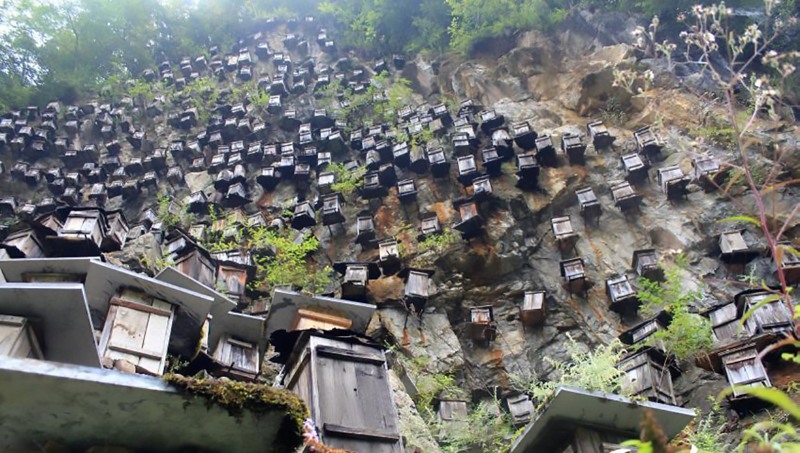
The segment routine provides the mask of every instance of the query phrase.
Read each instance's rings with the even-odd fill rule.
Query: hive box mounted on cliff
[[[334,264],[334,268],[342,277],[341,289],[342,299],[360,302],[367,302],[367,284],[369,280],[377,279],[380,275],[380,270],[377,263],[340,262]]]
[[[675,200],[685,198],[687,197],[688,192],[686,187],[690,181],[689,177],[685,176],[683,170],[678,166],[672,166],[659,169],[657,174],[659,187],[661,188],[662,192],[666,194],[669,200]]]
[[[674,406],[649,402],[637,402],[617,395],[562,386],[556,389],[548,403],[515,441],[509,453],[534,453],[601,452],[622,451],[620,445],[625,440],[637,438],[640,431],[640,423],[646,411],[650,411],[658,422],[668,439],[674,438],[696,415],[694,411]]]
[[[583,258],[575,258],[560,262],[561,275],[565,281],[565,286],[568,291],[574,293],[582,293],[586,291],[587,283]]]
[[[579,238],[579,235],[574,230],[572,226],[570,216],[565,216],[561,217],[554,217],[551,221],[552,229],[559,249],[562,253],[573,250],[575,249],[575,245]]]
[[[745,230],[735,230],[721,233],[719,239],[719,245],[721,254],[720,258],[724,261],[734,263],[745,263],[756,257],[761,251],[748,245],[748,242],[753,242],[752,240],[748,241],[751,235]]]
[[[642,201],[642,196],[636,193],[629,182],[621,182],[610,187],[610,188],[615,205],[623,212],[629,212],[639,208]]]
[[[718,161],[709,154],[696,157],[692,160],[692,165],[694,173],[693,176],[694,180],[703,188],[705,192],[711,192],[723,185],[730,171],[730,167],[721,167]]]
[[[497,331],[497,327],[494,319],[493,308],[490,304],[485,306],[475,307],[470,308],[470,321],[468,324],[469,330],[469,334],[473,340],[487,345],[496,339]]]
[[[800,281],[800,257],[797,253],[797,248],[793,247],[791,242],[787,241],[783,241],[777,244],[776,249],[777,253],[773,255],[774,267],[774,275],[777,280],[778,276],[778,270],[781,270],[788,285],[797,285]]]
[[[586,187],[588,188],[579,189],[575,191],[582,215],[587,223],[596,223],[602,214],[602,207],[596,195],[591,187]]]
[[[375,309],[375,305],[324,296],[312,296],[281,289],[276,289],[272,296],[272,302],[267,318],[267,336],[278,330],[292,331],[312,328],[327,330],[333,328],[345,328],[361,334],[365,331]]]
[[[647,278],[652,281],[663,281],[665,277],[664,270],[659,266],[657,254],[655,249],[644,249],[640,250],[635,250],[632,255],[631,266],[634,271],[641,277]]]
[[[453,205],[458,208],[460,217],[461,219],[453,228],[461,232],[462,239],[468,240],[483,234],[483,225],[484,221],[478,211],[477,203],[472,199],[467,199],[463,200],[456,200]]]
[[[520,317],[523,323],[527,325],[539,325],[545,322],[546,316],[546,292],[541,290],[539,291],[526,291],[524,295],[522,306],[520,308]]]
[[[345,333],[334,334],[310,331],[284,335],[271,335],[271,340],[279,354],[278,361],[285,363],[284,369],[275,382],[302,397],[310,406],[311,418],[319,433],[320,439],[326,446],[354,451],[377,453],[403,453],[403,448],[398,429],[398,418],[392,394],[385,355],[382,348],[367,338]]]
[[[595,149],[597,150],[611,146],[616,139],[617,138],[611,135],[603,122],[598,120],[599,121],[594,121],[587,124],[587,130],[589,135],[592,139]]]
[[[620,361],[617,367],[625,373],[621,386],[625,394],[647,399],[650,401],[673,405],[678,405],[673,388],[672,375],[669,368],[665,364],[665,357],[661,352],[655,349],[646,347],[627,356]]]
[[[616,275],[606,279],[606,293],[609,299],[611,310],[625,316],[635,314],[641,304],[634,289],[626,275]]]
[[[506,398],[506,403],[513,420],[514,426],[521,427],[527,425],[530,421],[535,411],[533,404],[528,395],[522,394]]]
[[[585,162],[585,153],[587,145],[582,142],[580,135],[568,133],[565,133],[562,137],[561,147],[563,151],[567,156],[570,164],[577,165],[583,165]]]
[[[656,162],[662,160],[661,151],[663,144],[662,140],[653,132],[649,126],[634,131],[634,137],[636,142],[638,153],[646,158],[650,162]]]

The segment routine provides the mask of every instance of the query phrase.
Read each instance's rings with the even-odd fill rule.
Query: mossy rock
[[[218,406],[228,411],[231,416],[241,418],[247,410],[257,416],[277,411],[285,413],[283,424],[279,430],[279,434],[275,441],[275,445],[283,446],[278,451],[294,449],[302,443],[303,423],[311,415],[305,403],[297,396],[288,391],[261,384],[235,381],[226,379],[198,379],[175,374],[167,374],[162,378],[167,382],[182,390],[188,398],[201,397],[206,399],[208,407]]]

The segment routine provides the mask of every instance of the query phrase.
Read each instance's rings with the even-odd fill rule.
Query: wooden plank
[[[126,300],[116,297],[112,297],[109,304],[113,305],[123,307],[128,309],[140,311],[146,313],[169,317],[172,313],[171,311],[156,307],[152,306],[144,305]]]
[[[159,360],[166,354],[165,345],[165,337],[168,338],[170,334],[168,330],[169,322],[169,317],[155,314],[150,314],[142,346],[144,350],[154,351],[159,354]]]
[[[320,345],[316,349],[318,355],[336,360],[341,360],[379,365],[383,365],[385,360],[377,356],[351,350],[329,346]]]
[[[143,357],[161,361],[162,355],[157,351],[151,350],[147,350],[142,348],[130,347],[122,344],[118,344],[113,341],[108,345],[109,350],[117,351],[122,353],[134,355],[138,357]]]
[[[339,437],[370,440],[382,442],[396,442],[400,440],[399,435],[394,433],[371,430],[367,429],[350,427],[328,423],[324,423],[323,428],[324,432],[329,435],[333,435]]]
[[[135,350],[141,348],[143,344],[144,336],[149,318],[149,314],[143,311],[120,306],[113,321],[113,325],[111,335],[109,339],[109,344],[113,343],[119,346],[131,348]]]

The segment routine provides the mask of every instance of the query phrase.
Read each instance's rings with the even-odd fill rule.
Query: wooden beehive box
[[[224,334],[220,339],[214,350],[213,359],[218,363],[224,367],[224,374],[229,377],[236,379],[254,380],[260,373],[261,358],[256,344],[238,339],[228,334]]]
[[[696,157],[692,160],[693,174],[693,179],[703,188],[705,192],[712,192],[723,185],[730,171],[730,167],[722,167],[717,160],[709,154]]]
[[[579,189],[575,191],[581,211],[581,212],[588,224],[589,223],[596,222],[602,214],[602,206],[599,201],[592,188],[588,187],[587,188]]]
[[[376,171],[369,172],[364,175],[364,183],[359,192],[361,197],[365,199],[383,198],[388,194],[388,190],[381,182],[380,177],[380,173]]]
[[[610,147],[616,139],[616,137],[612,136],[602,121],[594,121],[587,124],[587,130],[589,135],[592,139],[595,149],[600,149]]]
[[[587,283],[584,265],[582,258],[576,258],[568,260],[561,261],[560,266],[561,274],[565,282],[566,289],[573,293],[583,293],[586,289]]]
[[[42,351],[38,340],[31,323],[27,318],[0,314],[0,357],[30,358],[35,359],[43,359]]]
[[[435,271],[410,268],[405,270],[400,274],[405,280],[404,298],[407,306],[420,316],[430,295],[431,285],[431,277]]]
[[[654,317],[632,327],[619,335],[619,339],[626,345],[642,345],[646,343],[653,334],[660,330],[666,329],[671,321],[671,316],[664,312],[662,312]]]
[[[661,151],[663,144],[662,140],[647,126],[634,131],[634,137],[636,142],[638,153],[646,158],[650,162],[656,162],[662,160]]]
[[[215,266],[209,256],[197,248],[192,248],[187,252],[175,258],[174,257],[175,268],[180,272],[211,288],[215,288]]]
[[[375,240],[375,227],[373,218],[368,211],[364,212],[363,211],[357,215],[356,228],[357,233],[356,242],[365,247]]]
[[[716,305],[705,311],[701,314],[709,318],[717,345],[723,345],[731,343],[739,339],[747,333],[739,328],[739,317],[736,304],[732,302],[720,305]]]
[[[554,234],[559,249],[563,252],[573,250],[577,241],[579,238],[578,234],[575,232],[572,225],[570,216],[564,216],[560,217],[554,217],[551,221],[552,230]]]
[[[679,166],[672,166],[659,169],[658,172],[658,183],[663,193],[666,193],[668,200],[674,200],[684,198],[686,197],[688,193],[686,187],[690,181],[690,180]]]
[[[401,203],[406,203],[415,201],[417,196],[417,192],[416,185],[413,179],[408,179],[397,182],[397,188],[398,198]]]
[[[437,147],[426,150],[427,158],[430,164],[431,172],[434,178],[443,177],[449,175],[450,169],[450,164],[445,155],[444,151],[441,147]]]
[[[230,263],[223,264],[221,263],[217,265],[216,274],[216,287],[220,288],[223,292],[233,299],[240,302],[244,300],[245,291],[248,279],[248,273],[245,266],[234,265]]]
[[[648,349],[632,354],[620,361],[618,367],[624,374],[621,386],[624,394],[645,398],[649,401],[672,405],[677,405],[673,387],[672,376],[668,368],[654,358],[661,358],[657,353],[652,355]]]
[[[792,246],[792,243],[788,241],[783,241],[777,244],[777,254],[773,256],[774,266],[775,269],[774,274],[778,279],[778,269],[782,270],[785,280],[788,285],[796,285],[800,284],[800,256],[797,255],[797,248]]]
[[[664,277],[664,272],[658,263],[658,258],[655,249],[643,249],[633,251],[631,266],[634,271],[641,277],[643,277],[653,281],[663,281]]]
[[[382,349],[374,345],[350,342],[344,339],[328,338],[317,335],[303,336],[295,346],[291,361],[286,364],[284,384],[287,389],[297,394],[306,401],[316,402],[311,405],[311,417],[319,430],[320,439],[326,446],[351,451],[361,451],[373,453],[401,453],[403,450],[398,428],[398,420],[390,386],[386,358]]]
[[[749,246],[745,238],[745,234],[746,230],[735,230],[721,233],[719,239],[719,244],[722,260],[727,262],[738,263],[745,263],[753,259],[759,254],[759,250]]]
[[[476,201],[481,202],[491,198],[493,190],[490,178],[488,175],[478,177],[473,180],[471,194]]]
[[[99,344],[99,350],[102,356],[114,360],[126,360],[146,372],[158,375],[163,374],[174,315],[174,306],[164,301],[133,290],[123,289],[116,296],[112,297]]]
[[[749,316],[744,322],[744,330],[751,336],[766,334],[790,334],[793,330],[792,314],[786,305],[784,299],[776,298],[774,294],[765,290],[747,290],[735,296],[739,318],[749,312]]]
[[[378,246],[379,250],[379,262],[385,276],[394,274],[400,270],[401,261],[398,240],[391,238],[389,239],[385,239],[379,242]]]
[[[485,172],[493,176],[498,176],[501,172],[501,167],[503,160],[498,151],[495,147],[489,147],[481,150],[482,164]]]
[[[642,196],[636,193],[629,182],[621,182],[610,187],[613,199],[615,204],[621,211],[625,212],[638,209],[642,201]]]
[[[272,166],[268,166],[261,168],[260,172],[256,178],[256,182],[263,187],[265,191],[272,191],[277,187],[281,180],[281,172]]]
[[[523,323],[527,325],[539,325],[545,322],[546,316],[546,292],[541,290],[539,291],[526,291],[524,295],[522,306],[520,308],[520,317]]]
[[[562,141],[561,143],[563,152],[567,155],[570,164],[577,165],[583,165],[585,162],[585,153],[587,145],[582,142],[580,135],[575,134],[565,133],[562,137]]]
[[[626,275],[616,275],[606,279],[606,293],[609,299],[611,309],[616,312],[622,315],[631,315],[635,313],[640,304],[635,290]]]
[[[299,230],[316,225],[316,214],[310,202],[308,201],[301,201],[295,207],[291,223],[293,229]]]
[[[496,336],[497,328],[494,320],[493,307],[489,305],[485,306],[475,307],[470,308],[470,321],[469,325],[470,335],[472,339],[481,342],[488,343],[495,340]]]
[[[482,234],[483,219],[479,214],[476,202],[471,200],[467,200],[457,204],[461,220],[453,228],[460,231],[463,239],[470,239]]]
[[[720,353],[720,357],[728,382],[732,388],[732,392],[729,396],[730,399],[737,400],[752,398],[751,394],[743,392],[743,389],[749,387],[757,387],[768,388],[772,386],[769,378],[763,364],[760,360],[758,350],[755,345],[749,344]]]
[[[345,222],[345,218],[342,212],[342,204],[344,200],[341,194],[337,193],[326,195],[322,197],[322,217],[323,225],[328,226]]]
[[[536,156],[537,162],[542,166],[556,167],[558,164],[556,150],[552,138],[548,135],[541,135],[535,140]]]
[[[436,213],[430,213],[427,215],[422,217],[421,221],[420,230],[421,234],[420,235],[421,240],[430,235],[436,234],[440,234],[442,231],[441,224]]]
[[[469,155],[467,156],[458,157],[457,161],[458,169],[458,179],[463,185],[467,186],[471,184],[474,178],[479,176],[474,156]]]

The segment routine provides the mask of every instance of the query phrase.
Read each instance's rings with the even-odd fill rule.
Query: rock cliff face
[[[717,235],[736,226],[718,220],[741,213],[739,205],[752,206],[754,198],[743,188],[734,189],[735,204],[718,192],[706,192],[692,182],[684,199],[669,201],[657,183],[657,170],[675,165],[691,176],[693,157],[709,152],[721,162],[731,158],[727,150],[689,133],[709,119],[723,115],[716,105],[677,86],[678,79],[658,61],[639,60],[654,72],[655,86],[634,94],[614,85],[615,70],[629,68],[641,57],[628,42],[636,22],[623,16],[596,16],[587,12],[572,15],[555,34],[526,32],[485,44],[474,58],[429,61],[419,55],[391,77],[409,77],[417,101],[435,104],[444,96],[471,99],[505,117],[506,125],[525,120],[541,135],[551,135],[557,149],[565,133],[581,135],[587,144],[586,123],[601,117],[616,141],[613,147],[600,150],[589,144],[584,165],[571,165],[559,151],[557,166],[542,166],[536,191],[516,188],[515,161],[503,162],[500,174],[491,179],[492,195],[478,207],[485,222],[482,235],[452,244],[440,253],[420,250],[416,237],[423,217],[434,212],[443,226],[451,227],[462,219],[455,203],[469,194],[454,176],[438,178],[397,168],[398,180],[414,177],[418,194],[414,203],[401,204],[393,187],[382,200],[365,200],[355,195],[348,196],[343,207],[345,223],[328,228],[318,224],[313,231],[322,244],[313,259],[319,264],[378,259],[378,249],[355,244],[357,215],[364,210],[373,213],[377,238],[395,237],[400,241],[404,265],[424,264],[435,271],[430,299],[422,317],[410,316],[403,303],[404,281],[393,274],[369,282],[368,298],[379,306],[368,333],[391,341],[412,357],[428,357],[430,372],[455,373],[462,386],[476,397],[510,389],[509,373],[535,372],[541,380],[555,378],[550,360],[565,360],[567,334],[588,349],[613,339],[642,319],[635,316],[624,319],[610,310],[604,282],[613,274],[627,274],[634,278],[631,261],[634,250],[654,248],[666,263],[679,253],[686,254],[689,264],[685,285],[703,288],[704,306],[731,299],[738,289],[722,281],[738,275],[718,259]],[[663,160],[652,165],[646,179],[634,187],[643,200],[639,210],[625,213],[616,208],[610,188],[627,177],[620,156],[637,152],[633,130],[656,123],[664,141]],[[192,172],[187,161],[169,158],[169,164],[181,166],[186,175],[179,185],[163,181],[136,199],[110,198],[107,209],[123,209],[129,220],[137,220],[158,193],[168,193],[176,202],[199,190],[214,195],[213,176],[204,171]],[[278,218],[301,197],[312,200],[320,196],[314,183],[307,191],[285,181],[273,191],[265,191],[254,181],[258,166],[248,166],[249,203],[244,206],[245,214],[262,213],[268,223]],[[726,385],[725,378],[683,362],[684,373],[675,380],[676,395],[688,406],[707,407],[707,396],[718,394]],[[144,118],[139,126],[150,138],[140,151],[123,145],[121,159],[125,161],[172,142],[189,139],[203,128],[181,131],[168,125],[166,114]],[[760,164],[772,165],[770,148],[775,145],[797,148],[798,132],[795,123],[758,120],[754,135]],[[107,259],[139,270],[160,259],[161,253],[154,235],[143,235]],[[470,307],[492,305],[498,334],[488,345],[469,336]],[[520,322],[519,309],[525,292],[545,289],[547,318],[543,326],[527,327]],[[582,257],[589,288],[582,294],[566,289],[559,263],[568,257]],[[572,250],[560,251],[552,232],[551,219],[568,215],[578,238]],[[796,186],[777,189],[767,201],[774,216],[791,211],[800,199]],[[598,222],[587,222],[574,191],[592,187],[603,210]],[[271,125],[265,143],[297,142],[297,130],[280,130],[278,115],[261,115]],[[312,94],[290,96],[298,118],[311,118],[318,101]],[[4,178],[3,193],[37,201],[37,189]],[[760,280],[773,281],[769,258],[758,258],[747,270]],[[86,118],[85,132],[74,139],[74,147],[103,141]],[[798,178],[800,160],[796,154],[779,164],[788,177]],[[336,60],[312,43],[309,55],[320,64],[334,65]],[[416,420],[414,406],[399,395],[408,424]],[[283,49],[280,30],[266,38],[271,48]],[[272,62],[256,61],[255,74],[272,73]],[[363,160],[363,155],[351,150],[336,160]],[[42,169],[60,165],[58,159],[37,161]],[[490,146],[492,138],[480,133],[481,148]],[[798,219],[789,227],[789,237],[797,237]],[[7,169],[14,165],[8,155],[2,156]]]

